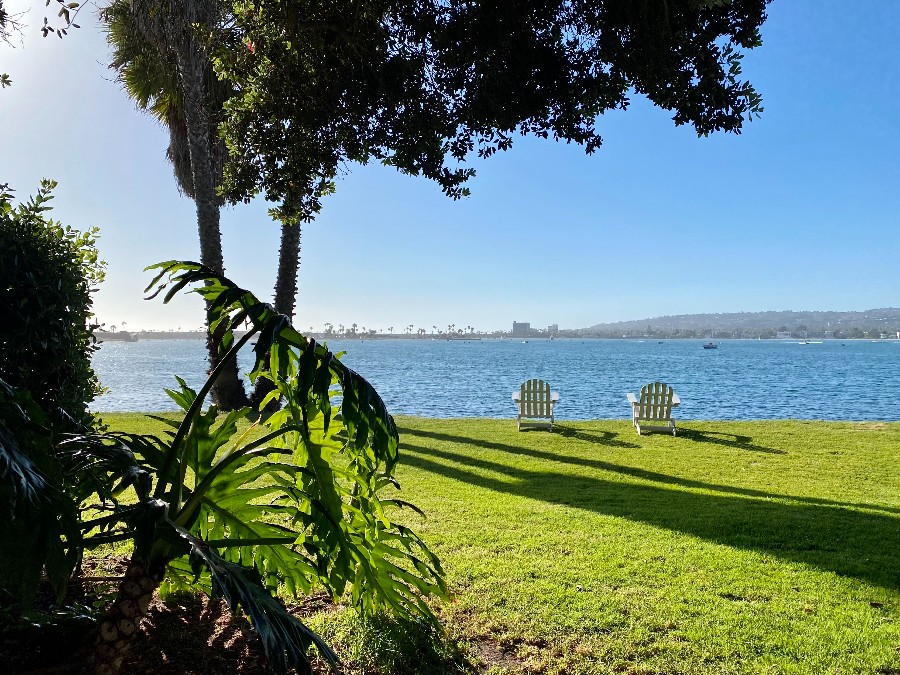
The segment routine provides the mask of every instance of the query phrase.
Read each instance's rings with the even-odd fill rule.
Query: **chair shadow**
[[[704,486],[700,483],[669,477],[658,485],[606,479],[592,476],[519,468],[425,446],[404,444],[403,464],[490,490],[573,507],[664,528],[727,546],[764,553],[789,561],[802,563],[889,589],[900,589],[900,569],[895,565],[900,552],[900,518],[883,513],[858,510],[840,503],[801,499],[719,486],[725,494],[708,494],[679,488]],[[653,473],[620,467],[623,474],[644,478]],[[486,469],[502,477],[492,476],[472,469]]]
[[[604,431],[597,433],[592,433],[577,429],[564,425],[556,425],[559,434],[566,438],[572,438],[584,441],[590,443],[612,447],[627,448],[635,449],[641,447],[639,444],[618,439],[619,434],[614,432]]]
[[[682,438],[698,442],[708,443],[725,446],[748,451],[781,455],[788,453],[784,450],[757,445],[753,443],[751,437],[747,436],[706,430],[699,430],[688,428],[678,428],[678,436]]]

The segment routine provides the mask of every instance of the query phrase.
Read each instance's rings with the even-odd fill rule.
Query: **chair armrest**
[[[634,393],[629,392],[627,395],[627,400],[633,405],[638,403],[638,399],[636,397]]]
[[[518,402],[520,399],[520,391],[516,391],[512,392],[512,400]]]
[[[558,392],[551,392],[551,396],[550,398],[551,402],[559,402],[560,398],[560,396]]]
[[[680,405],[681,401],[679,396],[675,393],[673,391],[672,398],[672,406],[676,406]]]

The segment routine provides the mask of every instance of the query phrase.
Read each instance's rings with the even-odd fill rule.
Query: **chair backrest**
[[[551,394],[550,385],[542,380],[538,379],[531,379],[522,384],[520,390],[520,414],[524,417],[550,417],[552,413]]]
[[[642,387],[637,416],[642,419],[661,420],[667,420],[671,419],[671,412],[674,390],[665,383],[657,382],[653,382]]]

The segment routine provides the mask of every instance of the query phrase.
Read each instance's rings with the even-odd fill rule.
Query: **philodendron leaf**
[[[192,432],[185,436],[183,456],[195,474],[190,485],[183,485],[184,501],[171,516],[190,536],[207,541],[205,551],[226,565],[255,566],[260,584],[270,587],[280,585],[289,593],[305,591],[318,582],[335,597],[348,596],[358,610],[369,613],[390,609],[403,619],[422,616],[436,622],[424,596],[447,594],[439,561],[412,531],[392,521],[390,512],[404,502],[382,497],[379,491],[398,487],[391,475],[398,460],[398,431],[379,394],[360,374],[345,366],[327,347],[299,334],[285,317],[227,279],[195,263],[174,261],[154,266],[160,272],[150,286],[169,297],[190,285],[207,301],[209,323],[227,336],[243,321],[251,322],[256,342],[256,361],[251,377],[271,380],[284,406],[262,422],[257,442],[243,433],[230,448],[223,441],[234,436],[236,418],[214,423],[215,410],[205,414],[196,409],[207,384],[195,400],[183,386],[179,401],[193,410]]]

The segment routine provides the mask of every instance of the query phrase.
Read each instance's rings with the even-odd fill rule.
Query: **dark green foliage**
[[[341,646],[340,653],[346,675],[360,675],[366,673],[374,673],[396,675],[418,675],[422,673],[433,675],[472,673],[477,672],[443,632],[436,630],[434,626],[422,621],[401,619],[383,613],[372,616],[361,616],[347,611],[317,616],[313,626],[321,632],[322,637],[332,644]]]
[[[224,184],[227,197],[238,202],[263,191],[268,200],[282,204],[277,215],[287,221],[310,218],[319,210],[321,198],[332,190],[335,175],[344,162],[378,160],[408,173],[432,178],[453,198],[463,196],[472,170],[462,165],[473,155],[486,157],[510,147],[519,133],[579,143],[590,153],[600,147],[599,122],[604,111],[626,107],[634,90],[672,113],[675,124],[692,124],[700,135],[718,131],[739,132],[744,121],[761,112],[761,98],[741,76],[742,51],[759,45],[766,0],[635,2],[631,0],[521,2],[517,0],[472,3],[431,0],[370,0],[355,3],[278,0],[264,3],[233,1],[234,16],[224,29],[209,30],[208,41],[219,75],[233,83],[238,94],[228,99],[223,130],[230,153]]]
[[[95,244],[96,230],[80,233],[45,216],[55,182],[43,181],[37,196],[14,208],[10,191],[0,188],[0,323],[0,523],[0,602],[18,611],[33,605],[41,574],[45,573],[56,593],[61,595],[78,557],[77,494],[87,491],[81,486],[92,474],[80,474],[53,447],[62,434],[78,431],[94,424],[86,406],[101,389],[89,361],[94,348],[91,293],[102,279],[104,264],[98,260]]]
[[[0,0],[0,42],[10,44],[11,34],[18,28],[18,24],[15,19],[4,6],[2,0]],[[0,77],[0,85],[4,86],[8,86],[9,82],[6,80],[7,76],[5,74]]]
[[[64,470],[53,448],[50,421],[26,390],[13,388],[0,379],[0,521],[3,525],[0,529],[0,606],[10,606],[15,613],[33,605],[42,572],[46,571],[48,579],[57,593],[61,593],[75,564],[74,549],[67,550],[66,543],[78,539],[75,504],[62,489]]]
[[[55,183],[44,179],[37,194],[26,203],[13,207],[9,190],[0,190],[0,345],[0,377],[13,387],[26,389],[48,415],[54,431],[71,431],[88,420],[87,405],[101,390],[90,360],[95,345],[91,295],[103,278],[105,263],[99,260],[96,245],[97,230],[78,231],[46,217]]]

